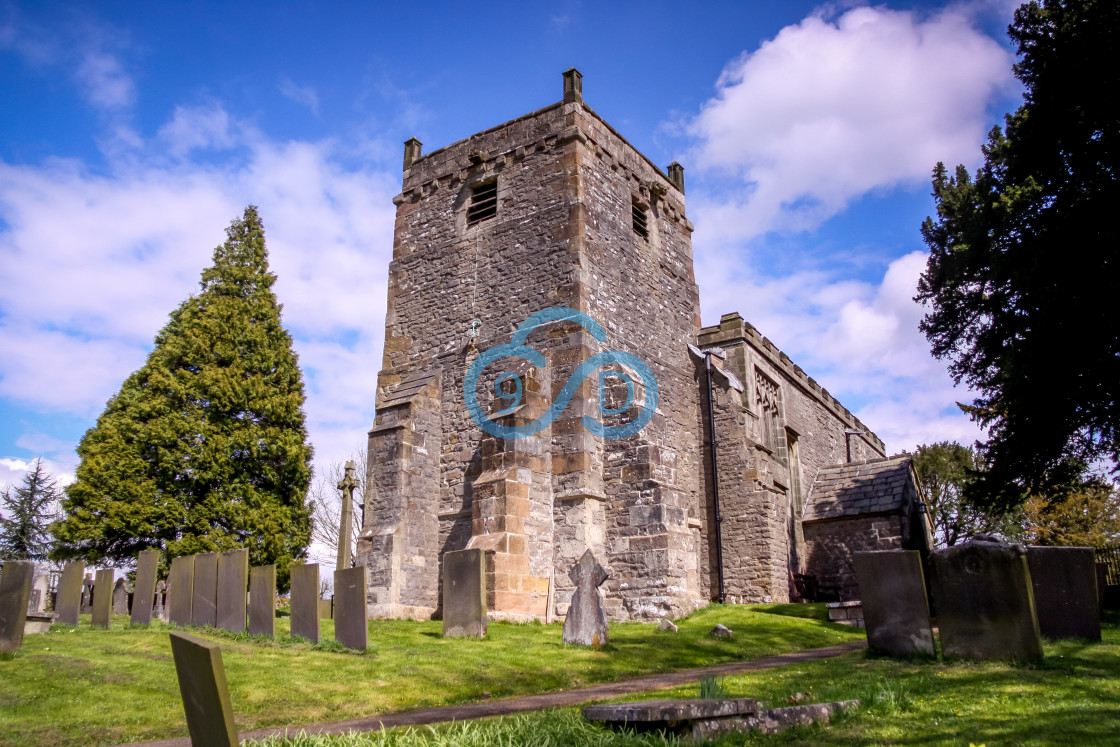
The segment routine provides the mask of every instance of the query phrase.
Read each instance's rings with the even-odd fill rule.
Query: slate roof
[[[912,481],[911,472],[911,458],[908,454],[894,457],[821,467],[811,487],[809,496],[803,511],[803,522],[877,513],[898,511],[902,509],[906,500],[908,483]]]

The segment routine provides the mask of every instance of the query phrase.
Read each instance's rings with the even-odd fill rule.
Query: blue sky
[[[427,152],[560,99],[562,71],[575,65],[583,73],[585,101],[657,164],[683,163],[704,322],[736,309],[865,421],[894,451],[945,438],[970,441],[980,435],[954,405],[970,393],[955,388],[915,327],[923,312],[910,300],[925,257],[918,226],[932,210],[928,176],[936,160],[976,166],[986,131],[1021,100],[1005,31],[1015,4],[1001,1],[958,3],[528,3],[8,3],[0,2],[0,485],[20,479],[30,460],[42,456],[65,481],[74,472],[74,446],[127,375],[141,365],[168,313],[193,291],[227,225],[250,202],[262,208],[280,303],[306,373],[308,426],[320,467],[360,450],[373,415],[376,372],[380,366],[394,197],[399,190],[403,140],[418,136]]]

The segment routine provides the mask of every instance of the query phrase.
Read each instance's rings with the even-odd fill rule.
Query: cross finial
[[[352,491],[361,486],[355,475],[355,467],[352,460],[347,460],[344,470],[344,479],[338,483],[337,488],[342,491],[346,492],[348,495],[352,495]]]

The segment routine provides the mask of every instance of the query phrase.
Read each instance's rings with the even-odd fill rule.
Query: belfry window
[[[493,180],[472,187],[470,202],[467,213],[467,225],[471,226],[494,217],[497,211],[497,181]]]
[[[756,368],[755,375],[755,383],[756,403],[759,409],[761,438],[762,442],[781,463],[787,463],[788,456],[780,387]]]
[[[649,234],[646,211],[640,203],[632,201],[632,225],[634,232],[643,238],[648,238]]]

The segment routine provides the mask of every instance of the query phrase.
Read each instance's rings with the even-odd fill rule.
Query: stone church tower
[[[708,603],[722,578],[728,601],[780,601],[791,597],[793,573],[805,568],[799,524],[801,469],[842,461],[846,430],[860,432],[854,444],[858,458],[883,457],[882,442],[737,315],[727,315],[718,327],[701,330],[682,166],[673,162],[662,172],[583,102],[580,72],[565,72],[563,100],[426,155],[415,138],[406,142],[389,283],[383,366],[379,374],[375,422],[369,434],[369,479],[357,561],[370,568],[370,616],[427,618],[440,613],[441,553],[470,547],[486,551],[487,595],[492,618],[548,619],[565,611],[573,588],[567,572],[588,548],[612,574],[603,587],[611,619],[672,617]],[[483,355],[514,340],[520,327],[533,354],[474,365]],[[724,499],[722,553],[714,553],[714,481]],[[596,434],[641,418],[649,419],[643,429],[620,438]],[[714,365],[712,420],[708,419],[706,365]],[[655,388],[624,361],[636,358],[649,369]],[[543,311],[545,321],[526,331],[522,323]],[[591,372],[580,366],[596,356],[607,362]],[[802,444],[791,473],[791,436]],[[718,446],[714,461],[708,447],[713,422]],[[797,434],[786,429],[788,414],[799,422]],[[550,405],[571,395],[560,413]],[[697,345],[718,353],[697,355]]]

